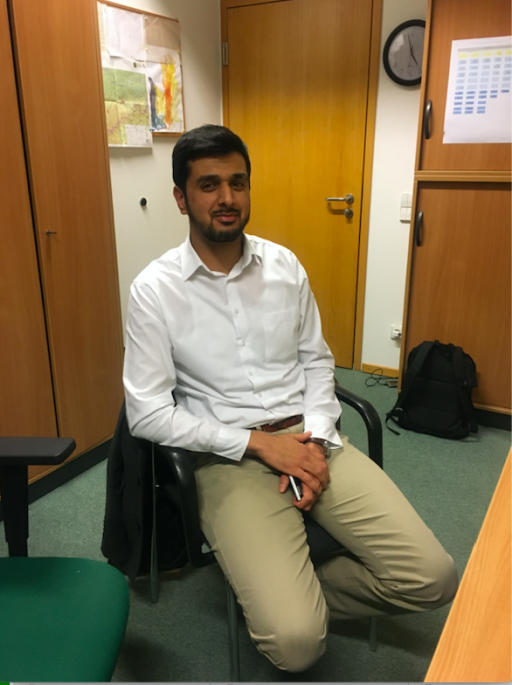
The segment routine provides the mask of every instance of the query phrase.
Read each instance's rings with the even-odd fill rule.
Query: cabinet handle
[[[56,231],[46,230],[46,234],[47,236],[52,235],[56,235],[57,233]]]
[[[416,246],[419,247],[421,246],[421,237],[420,237],[422,225],[423,217],[423,213],[424,212],[420,211],[417,216],[415,224],[415,238]]]
[[[428,100],[425,109],[423,123],[423,127],[424,135],[425,139],[430,139],[430,121],[432,110],[432,100]]]

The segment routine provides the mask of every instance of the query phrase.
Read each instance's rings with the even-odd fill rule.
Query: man
[[[342,443],[334,426],[341,412],[334,394],[334,360],[322,336],[319,314],[304,270],[290,250],[244,233],[250,214],[250,160],[242,139],[224,127],[207,125],[184,134],[175,146],[173,157],[174,196],[182,214],[189,216],[190,239],[149,265],[133,283],[129,306],[124,377],[128,423],[134,436],[199,452],[196,470],[202,528],[244,610],[249,631],[258,649],[282,670],[301,671],[312,665],[324,652],[328,617],[342,619],[433,609],[452,600],[458,583],[454,563],[387,475],[344,438]],[[301,509],[306,511],[351,552],[328,561],[315,570],[309,558]],[[289,487],[289,475],[301,480],[303,495],[299,502]]]

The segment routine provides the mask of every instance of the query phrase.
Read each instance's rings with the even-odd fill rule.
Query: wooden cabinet
[[[417,170],[434,171],[511,171],[511,146],[503,144],[443,144],[443,134],[448,85],[451,49],[453,40],[496,37],[510,35],[511,13],[510,0],[431,0],[429,8],[428,30],[427,35],[428,49],[424,63],[423,111],[429,101],[433,104],[430,120],[430,138],[426,139],[423,134],[418,148]]]
[[[431,102],[430,138],[426,139],[422,113],[419,124],[404,320],[404,332],[400,370],[403,375],[409,351],[424,340],[434,340],[459,345],[475,359],[479,386],[472,396],[476,407],[501,413],[511,413],[511,304],[510,233],[511,227],[510,144],[444,144],[443,133],[452,40],[501,36],[510,31],[510,2],[499,0],[490,4],[480,0],[429,0],[421,102],[422,111]]]
[[[511,193],[506,184],[426,182],[419,186],[416,206],[418,212],[423,212],[423,223],[419,232],[420,247],[414,244],[409,294],[410,308],[407,326],[407,350],[411,349],[425,340],[435,339],[460,345],[476,361],[479,387],[473,392],[474,403],[499,409],[510,407],[511,358],[510,353],[511,308],[510,285],[510,219]]]
[[[11,0],[0,0],[2,116],[0,126],[0,192],[7,218],[0,226],[3,249],[0,253],[1,304],[0,313],[4,346],[0,360],[2,387],[0,398],[0,433],[4,435],[59,435],[73,437],[77,443],[76,456],[111,436],[122,401],[122,341],[116,256],[99,53],[96,2],[90,0]]]
[[[0,223],[0,332],[2,340],[0,358],[0,426],[2,435],[24,435],[57,436],[57,429],[43,308],[22,139],[6,3],[0,3],[0,100],[3,106],[0,120],[0,205],[3,214]]]

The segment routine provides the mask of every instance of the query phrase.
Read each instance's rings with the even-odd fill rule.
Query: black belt
[[[303,415],[296,415],[276,422],[264,424],[256,427],[255,428],[262,431],[271,433],[291,427],[300,423],[303,421]]]

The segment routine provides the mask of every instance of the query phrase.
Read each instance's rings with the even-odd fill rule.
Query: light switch
[[[409,222],[411,219],[412,197],[412,193],[402,193],[401,197],[400,212],[400,221],[405,222]]]

